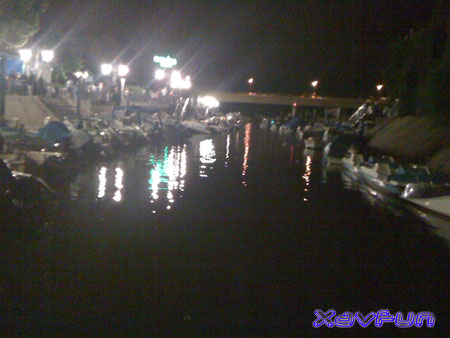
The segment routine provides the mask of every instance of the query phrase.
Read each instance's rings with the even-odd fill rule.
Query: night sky
[[[393,39],[397,36],[405,36],[410,29],[423,26],[429,18],[436,0],[413,0],[293,1],[219,1],[127,0],[65,1],[53,1],[43,20],[42,30],[35,40],[45,44],[45,38],[55,30],[67,31],[66,42],[85,31],[98,38],[97,49],[98,63],[109,62],[114,59],[129,63],[132,73],[130,77],[140,84],[148,83],[153,75],[153,54],[176,56],[184,73],[192,75],[195,84],[201,88],[212,88],[222,90],[248,90],[247,79],[254,76],[254,90],[268,92],[303,93],[310,91],[310,81],[320,79],[318,94],[349,96],[366,96],[374,94],[376,83],[382,80],[382,73],[387,63]]]

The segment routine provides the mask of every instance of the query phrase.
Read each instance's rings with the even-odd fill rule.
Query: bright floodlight
[[[253,78],[250,78],[248,81],[249,84],[253,84],[254,80]]]
[[[119,65],[118,68],[118,76],[121,77],[125,77],[129,72],[129,67],[125,65]]]
[[[110,64],[102,64],[101,67],[101,71],[102,75],[107,76],[108,76],[112,73],[113,69],[112,65]]]
[[[77,79],[81,78],[83,75],[83,73],[81,71],[78,71],[73,74],[77,77],[75,78],[79,78]]]
[[[52,61],[54,57],[54,52],[51,50],[43,50],[42,52],[41,50],[41,54],[42,60],[43,62],[47,62],[48,63]]]
[[[316,81],[318,80],[314,81],[310,84],[315,88],[318,84],[318,81]]]
[[[20,57],[23,62],[27,62],[30,61],[31,57],[32,57],[32,53],[31,49],[23,49],[19,50]]]
[[[182,89],[190,89],[192,86],[191,80],[190,76],[186,76],[185,80],[182,83]]]
[[[164,70],[162,69],[157,69],[155,72],[155,79],[158,80],[162,80],[165,78],[165,74],[166,75]]]
[[[204,105],[205,107],[210,108],[215,108],[219,107],[219,101],[215,98],[211,96],[205,96],[200,98],[199,99],[200,103]]]
[[[89,73],[86,71],[84,71],[81,75],[81,77],[85,80],[89,77]]]
[[[381,91],[384,86],[385,85],[380,84],[376,86],[378,92]]]
[[[170,86],[175,89],[177,89],[181,88],[183,79],[182,81],[181,73],[178,71],[173,71],[171,74],[170,82]]]

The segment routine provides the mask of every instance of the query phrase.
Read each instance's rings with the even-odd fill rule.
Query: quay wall
[[[369,139],[368,144],[370,148],[387,155],[391,155],[404,160],[408,160],[414,163],[427,164],[431,169],[450,174],[450,128],[448,123],[444,123],[430,117],[425,117],[405,116],[382,121],[366,133]]]

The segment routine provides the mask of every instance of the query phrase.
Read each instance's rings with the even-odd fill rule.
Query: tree
[[[404,115],[413,114],[425,114],[449,120],[450,104],[448,98],[448,89],[450,85],[450,3],[446,0],[438,2],[430,21],[426,26],[403,39],[399,39],[395,42],[389,65],[385,72],[385,79],[389,96],[401,98],[400,113]]]
[[[24,46],[31,37],[38,32],[39,28],[40,18],[47,8],[48,0],[1,0],[0,5],[0,50],[11,50]]]

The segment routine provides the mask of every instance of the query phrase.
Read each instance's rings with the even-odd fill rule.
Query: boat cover
[[[292,119],[288,122],[283,125],[287,127],[288,127],[292,129],[296,128],[300,122],[300,119],[296,117]]]
[[[66,138],[71,136],[71,134],[68,129],[64,124],[64,123],[57,121],[50,121],[48,124],[39,130],[38,136],[44,139],[54,142],[65,139]]]

